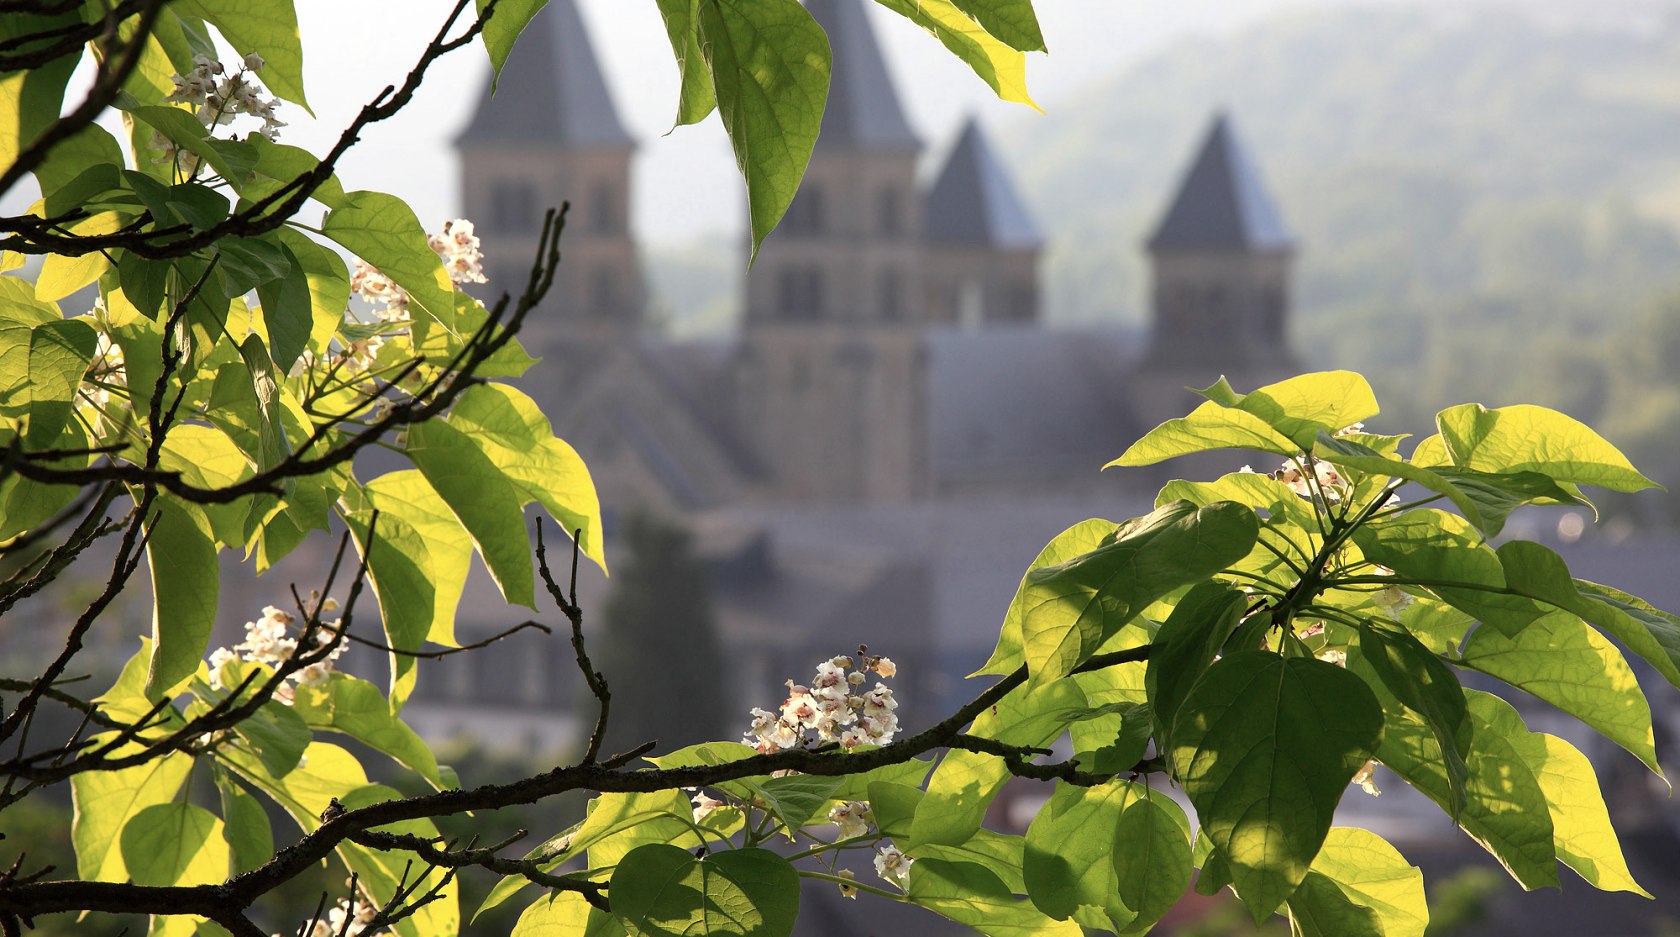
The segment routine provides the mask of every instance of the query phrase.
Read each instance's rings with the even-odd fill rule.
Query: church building
[[[496,292],[524,282],[544,206],[571,201],[560,277],[520,338],[541,361],[521,382],[591,467],[610,526],[628,511],[650,510],[688,525],[711,568],[722,643],[743,672],[737,684],[769,694],[819,661],[865,642],[903,663],[909,708],[928,713],[963,693],[959,678],[984,660],[1021,571],[1051,536],[1087,516],[1123,518],[1149,511],[1153,488],[1099,469],[1150,426],[1189,408],[1176,389],[1231,373],[1235,382],[1288,370],[1288,274],[1294,244],[1225,117],[1217,118],[1148,243],[1154,277],[1152,342],[1120,328],[1050,328],[1042,320],[1039,263],[1045,236],[980,124],[969,119],[939,165],[923,175],[924,143],[908,121],[869,21],[867,0],[806,0],[833,47],[832,84],[817,144],[799,193],[744,280],[737,332],[727,338],[679,342],[647,328],[648,291],[630,223],[634,142],[619,116],[575,0],[549,0],[458,137],[464,216],[476,221]],[[548,665],[515,648],[472,655],[484,673],[461,677],[430,729],[446,733],[481,685],[495,684],[511,706],[570,701],[546,697],[571,665],[556,642]],[[508,672],[529,673],[530,693],[509,689]],[[424,687],[410,715],[427,722]]]

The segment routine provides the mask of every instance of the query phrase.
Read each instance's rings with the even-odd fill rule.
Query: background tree
[[[664,752],[729,735],[730,727],[729,669],[719,649],[706,569],[694,552],[691,535],[675,523],[642,511],[627,517],[620,532],[622,556],[615,565],[611,590],[602,609],[602,629],[597,642],[602,670],[628,691],[613,695],[609,748],[620,750],[657,738]],[[594,700],[579,698],[585,712]]]

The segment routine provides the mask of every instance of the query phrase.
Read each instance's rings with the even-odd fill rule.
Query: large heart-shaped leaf
[[[786,937],[791,934],[799,903],[798,874],[784,858],[764,849],[752,848],[724,851],[700,859],[669,843],[652,843],[634,849],[623,857],[613,874],[608,887],[614,913],[636,937]]]

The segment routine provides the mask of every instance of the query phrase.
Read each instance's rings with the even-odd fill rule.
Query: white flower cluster
[[[836,742],[849,749],[865,743],[883,745],[891,742],[898,729],[897,704],[891,689],[878,681],[872,690],[860,690],[869,670],[886,679],[896,674],[896,666],[889,658],[861,656],[861,663],[846,655],[820,663],[809,687],[788,682],[789,694],[778,713],[756,708],[752,710],[753,724],[742,740],[764,754],[795,747],[806,741],[806,731],[812,731],[819,742]],[[860,669],[847,673],[855,665]]]
[[[1344,480],[1335,466],[1327,462],[1314,459],[1311,463],[1314,477],[1307,477],[1295,461],[1285,461],[1270,477],[1287,485],[1299,496],[1310,499],[1320,496],[1329,503],[1340,502],[1345,487]]]
[[[369,930],[369,925],[375,918],[380,910],[377,906],[357,897],[354,901],[342,900],[334,907],[328,910],[325,920],[317,918],[307,934],[302,933],[302,927],[294,937],[371,937],[380,931]],[[272,937],[287,937],[280,933]]]
[[[208,660],[210,685],[216,689],[225,689],[221,670],[229,661],[240,660],[276,667],[298,654],[299,639],[290,635],[296,617],[274,606],[267,606],[259,620],[245,623],[246,640],[230,649],[223,647],[212,652]],[[336,670],[334,662],[346,651],[346,644],[340,643],[326,658],[303,667],[289,677],[300,686],[316,686],[326,682]],[[336,621],[321,625],[314,638],[317,648],[331,643],[340,627],[340,622]],[[275,696],[288,704],[292,700],[291,687],[283,687]],[[338,608],[335,600],[328,598],[321,603],[321,610],[330,611]]]
[[[442,261],[451,281],[456,284],[488,282],[482,267],[483,256],[473,223],[466,219],[452,219],[444,223],[442,230],[428,235],[428,244]],[[377,307],[375,314],[382,322],[404,322],[410,319],[408,293],[376,268],[358,259],[351,280],[352,291]]]
[[[264,59],[254,51],[243,58],[241,70],[230,74],[221,62],[202,54],[193,56],[194,67],[188,75],[172,75],[175,88],[166,100],[197,105],[197,116],[202,123],[212,127],[229,124],[242,113],[263,120],[263,126],[252,133],[272,141],[277,139],[279,128],[287,125],[275,117],[275,109],[282,103],[276,98],[265,98],[254,74],[264,66]]]
[[[488,282],[482,270],[483,255],[480,249],[480,239],[475,235],[473,223],[466,219],[454,219],[445,222],[442,231],[429,236],[428,243],[443,261],[451,282],[458,284]]]

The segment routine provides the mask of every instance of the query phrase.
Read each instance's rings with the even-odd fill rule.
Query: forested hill
[[[1223,38],[1183,41],[1036,117],[1016,120],[999,133],[1028,198],[1053,240],[1045,273],[1052,321],[1141,320],[1146,287],[1140,247],[1216,108],[1230,112],[1302,245],[1296,343],[1311,364],[1366,368],[1389,391],[1421,399],[1410,417],[1444,402],[1480,397],[1491,405],[1527,395],[1596,415],[1616,393],[1602,367],[1580,362],[1612,344],[1644,345],[1626,332],[1680,286],[1680,14],[1634,23],[1541,22],[1514,6],[1455,5],[1456,9],[1389,4],[1292,15]],[[1529,383],[1519,373],[1519,354],[1531,351],[1572,372]]]

